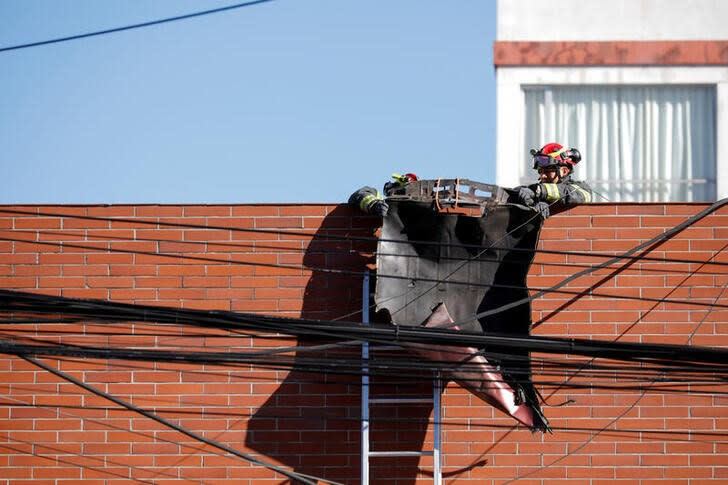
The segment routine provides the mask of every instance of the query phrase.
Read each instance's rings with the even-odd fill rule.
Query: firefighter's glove
[[[373,215],[378,215],[376,216],[384,217],[387,215],[389,207],[387,203],[383,200],[378,200],[372,204],[369,209],[369,213]]]
[[[531,188],[527,187],[519,187],[518,192],[518,203],[529,207],[535,205],[536,196],[535,192]]]
[[[539,214],[541,218],[545,220],[546,219],[550,216],[550,213],[549,204],[545,202],[539,202],[535,204],[534,208]]]

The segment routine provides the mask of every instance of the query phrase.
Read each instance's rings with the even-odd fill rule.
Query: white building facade
[[[587,180],[598,194],[596,201],[710,201],[728,196],[728,0],[613,0],[607,3],[595,0],[498,0],[497,39],[494,49],[497,85],[497,127],[496,184],[503,186],[514,186],[535,181],[528,150],[552,141],[580,149],[583,158],[576,170],[576,178]]]

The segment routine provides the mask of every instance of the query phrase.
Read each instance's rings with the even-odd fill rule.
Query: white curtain
[[[521,183],[532,183],[535,178],[528,150],[552,141],[581,150],[582,160],[575,170],[575,178],[587,181],[598,194],[594,201],[711,201],[716,199],[716,101],[715,88],[711,86],[553,86],[526,89],[525,159],[521,169]]]

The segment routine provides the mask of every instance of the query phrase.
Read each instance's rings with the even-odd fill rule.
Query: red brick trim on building
[[[495,41],[494,46],[494,63],[497,67],[512,66],[568,66],[572,65],[585,66],[626,65],[728,65],[728,41],[717,40],[705,41],[686,41],[620,41],[556,42],[506,41]]]

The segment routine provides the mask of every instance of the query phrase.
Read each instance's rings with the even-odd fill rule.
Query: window
[[[553,85],[525,88],[525,114],[524,153],[549,141],[556,141],[566,146],[579,148],[583,160],[577,167],[575,177],[588,181],[597,194],[595,201],[711,201],[716,199],[716,91],[714,86],[675,85],[661,86]],[[520,170],[520,183],[532,183],[534,178],[530,160],[526,156]]]

